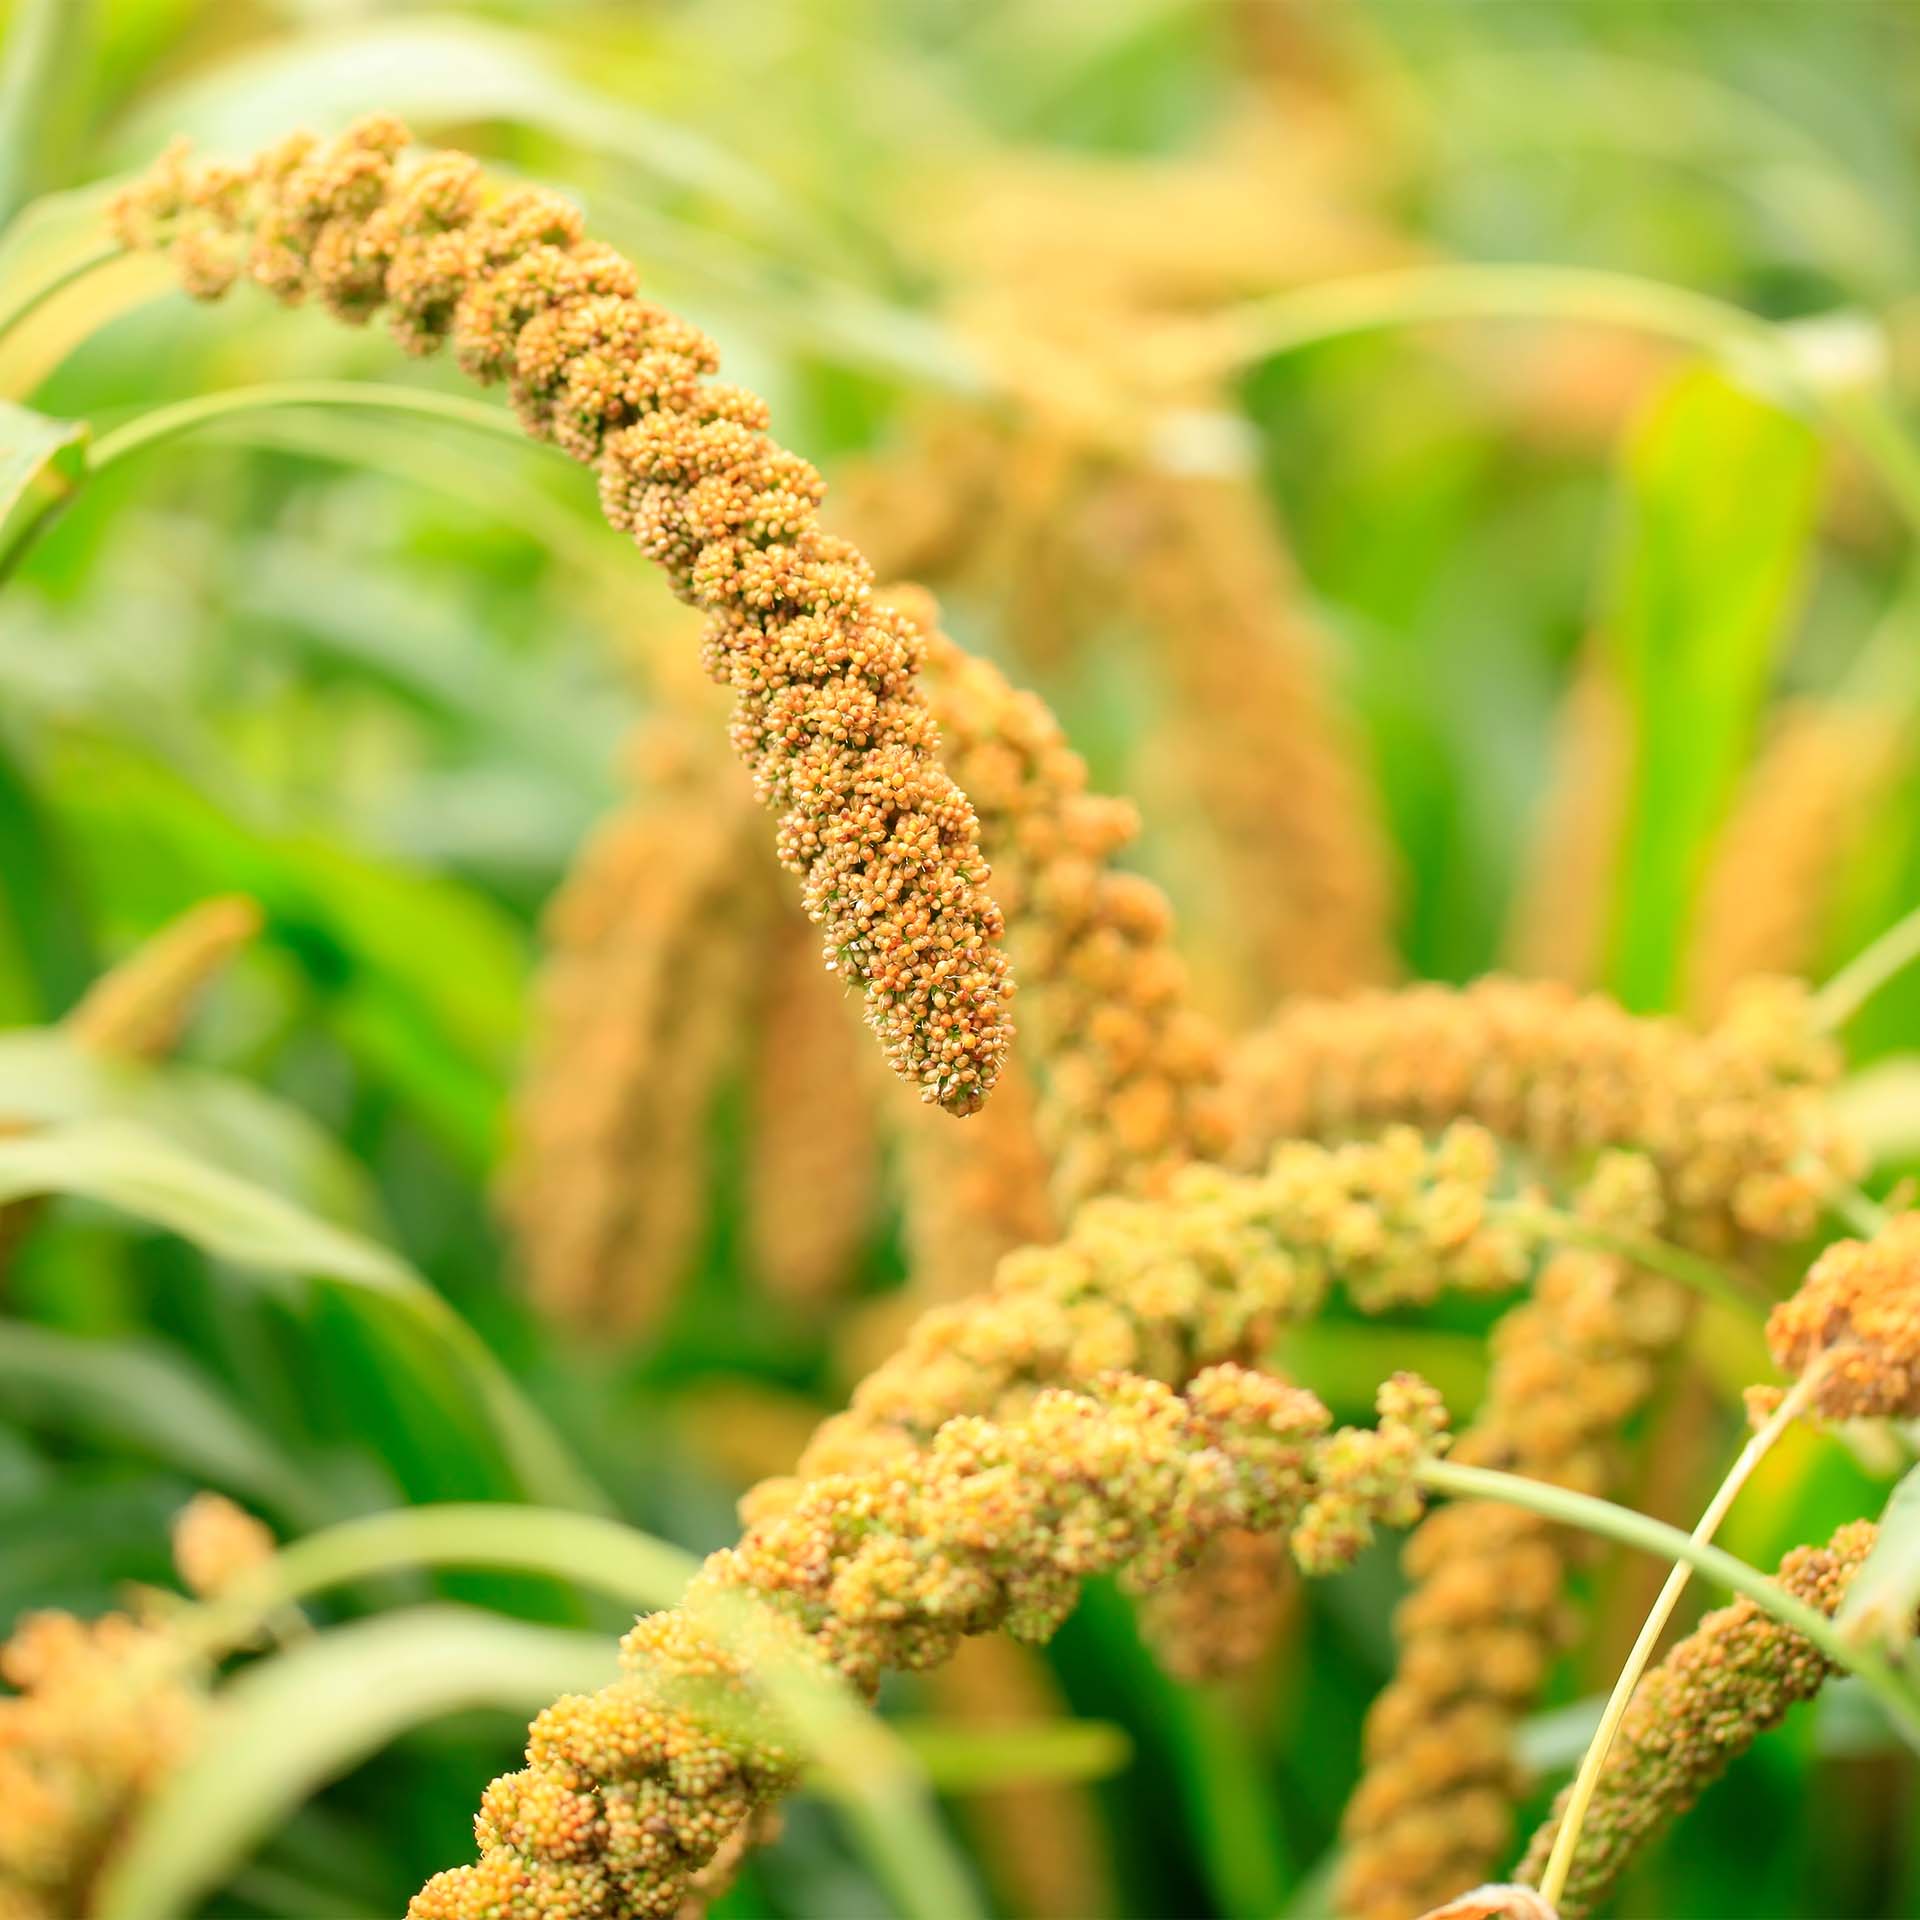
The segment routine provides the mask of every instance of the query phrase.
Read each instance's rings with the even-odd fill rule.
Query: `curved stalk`
[[[1889,927],[1815,993],[1811,1005],[1812,1016],[1820,1029],[1831,1032],[1844,1025],[1878,992],[1915,961],[1920,959],[1920,908],[1915,908]]]
[[[1827,1617],[1787,1593],[1760,1570],[1669,1525],[1608,1501],[1510,1473],[1437,1459],[1422,1463],[1415,1471],[1415,1480],[1431,1491],[1455,1497],[1503,1502],[1673,1562],[1682,1562],[1713,1583],[1747,1599],[1813,1644],[1834,1666],[1856,1675],[1880,1704],[1903,1740],[1920,1752],[1920,1701],[1878,1651],[1851,1645]]]
[[[1758,1321],[1769,1303],[1747,1289],[1718,1264],[1668,1241],[1618,1234],[1559,1210],[1518,1201],[1495,1204],[1488,1212],[1526,1231],[1563,1244],[1617,1256],[1672,1280],[1701,1297],[1731,1310],[1751,1321]]]
[[[1557,1909],[1569,1876],[1585,1818],[1629,1704],[1694,1569],[1687,1562],[1677,1561],[1653,1604],[1607,1700],[1600,1723],[1584,1755],[1540,1885],[1540,1893],[1550,1907]],[[1766,1423],[1752,1435],[1710,1501],[1689,1538],[1700,1546],[1708,1545],[1743,1487],[1765,1456],[1810,1403],[1824,1370],[1817,1365],[1802,1376]]]
[[[34,287],[9,307],[0,307],[0,341],[56,297],[98,270],[130,256],[125,248],[116,243],[103,246],[73,263]]]
[[[95,440],[88,451],[87,472],[91,478],[136,453],[238,414],[292,407],[352,407],[406,413],[487,432],[521,446],[531,445],[519,423],[504,409],[467,396],[399,385],[323,379],[264,383],[224,390],[152,409]]]
[[[1185,330],[1161,358],[1159,370],[1177,380],[1223,377],[1242,365],[1331,340],[1373,331],[1451,320],[1535,319],[1624,328],[1682,343],[1755,376],[1799,405],[1822,414],[1871,467],[1913,532],[1920,535],[1920,451],[1877,391],[1838,388],[1816,377],[1784,328],[1729,303],[1643,277],[1598,269],[1494,263],[1462,263],[1407,268],[1361,276],[1253,301]]]

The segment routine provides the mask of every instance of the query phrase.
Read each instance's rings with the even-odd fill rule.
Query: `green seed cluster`
[[[1336,1277],[1364,1312],[1428,1304],[1449,1288],[1496,1290],[1519,1286],[1531,1273],[1533,1242],[1489,1209],[1501,1162],[1487,1133],[1463,1124],[1431,1144],[1406,1127],[1334,1149],[1300,1141],[1280,1147],[1259,1177],[1195,1164],[1172,1177],[1165,1199],[1106,1198],[1082,1206],[1063,1242],[1022,1250],[1002,1261],[990,1291],[922,1315],[900,1350],[856,1389],[849,1409],[822,1425],[792,1478],[766,1482],[745,1503],[750,1519],[775,1511],[819,1475],[879,1466],[910,1454],[956,1416],[1016,1416],[1041,1387],[1082,1382],[1116,1368],[1178,1384],[1215,1362],[1258,1362],[1279,1325],[1312,1317]]]
[[[795,1782],[802,1755],[751,1677],[773,1659],[824,1663],[869,1692],[886,1669],[925,1668],[949,1658],[963,1637],[1004,1628],[1023,1639],[1044,1640],[1070,1612],[1085,1579],[1118,1571],[1140,1586],[1170,1577],[1223,1529],[1291,1530],[1302,1566],[1322,1572],[1347,1563],[1378,1524],[1408,1525],[1420,1510],[1414,1470],[1443,1443],[1445,1413],[1431,1387],[1403,1374],[1381,1388],[1377,1428],[1336,1430],[1315,1396],[1262,1374],[1226,1365],[1197,1373],[1183,1393],[1139,1376],[1104,1374],[1084,1392],[1042,1391],[1017,1420],[953,1419],[918,1454],[877,1471],[827,1477],[706,1564],[681,1608],[642,1619],[623,1641],[624,1678],[596,1694],[556,1702],[532,1726],[525,1769],[492,1783],[476,1825],[481,1861],[437,1876],[410,1904],[410,1920],[648,1920],[677,1913],[693,1879],[742,1826]],[[744,1629],[716,1630],[742,1597],[762,1601]]]
[[[297,135],[240,167],[189,163],[177,149],[115,203],[115,227],[129,246],[165,249],[192,295],[214,299],[245,276],[286,302],[314,297],[343,319],[362,323],[384,308],[403,347],[424,354],[449,341],[464,372],[505,385],[526,430],[596,468],[605,515],[666,571],[677,593],[709,615],[704,661],[736,697],[732,734],[763,800],[780,812],[779,854],[803,880],[808,915],[824,928],[828,963],[859,981],[889,1063],[928,1099],[962,1115],[978,1108],[1008,1047],[1010,981],[971,806],[937,761],[938,734],[915,682],[922,644],[912,625],[872,601],[872,571],[859,553],[818,526],[823,484],[813,467],[769,438],[765,405],[748,391],[714,382],[716,351],[700,332],[640,297],[636,270],[614,250],[586,240],[578,210],[545,189],[492,189],[474,160],[451,152],[403,163],[407,129],[386,115],[365,120],[328,146]]]

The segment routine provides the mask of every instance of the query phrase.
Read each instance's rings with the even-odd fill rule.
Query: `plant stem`
[[[1900,421],[1877,392],[1818,379],[1784,328],[1729,303],[1639,276],[1596,269],[1499,263],[1462,263],[1412,267],[1352,278],[1245,303],[1178,335],[1163,357],[1160,370],[1175,381],[1224,375],[1250,362],[1359,333],[1445,321],[1499,318],[1554,320],[1646,332],[1686,344],[1763,381],[1785,397],[1824,416],[1870,466],[1912,530],[1920,534],[1920,455]]]
[[[407,386],[339,380],[271,382],[229,389],[155,408],[97,439],[89,450],[87,466],[90,477],[145,449],[238,414],[292,407],[353,407],[413,414],[494,434],[520,445],[532,445],[517,421],[504,409],[466,396]]]
[[[1568,1880],[1584,1821],[1627,1708],[1694,1569],[1686,1561],[1676,1561],[1646,1618],[1607,1701],[1599,1725],[1583,1757],[1540,1884],[1541,1896],[1556,1909]],[[1762,1459],[1807,1406],[1817,1388],[1823,1369],[1817,1365],[1802,1376],[1766,1423],[1751,1436],[1706,1507],[1690,1537],[1698,1546],[1710,1544],[1724,1517]]]
[[[1746,1599],[1805,1638],[1836,1667],[1856,1675],[1885,1710],[1891,1723],[1910,1746],[1920,1752],[1920,1701],[1876,1650],[1849,1645],[1829,1618],[1789,1594],[1754,1567],[1671,1526],[1611,1502],[1515,1474],[1437,1459],[1424,1462],[1416,1469],[1416,1480],[1432,1491],[1456,1497],[1503,1502],[1671,1561],[1684,1562],[1704,1577]]]
[[[91,480],[126,459],[152,447],[236,416],[296,407],[369,409],[415,416],[489,433],[523,447],[534,445],[507,410],[467,396],[392,384],[335,380],[270,382],[230,389],[154,408],[95,440],[87,450],[84,479]],[[72,500],[76,487],[50,500],[21,526],[0,557],[0,584],[4,582]]]
[[[489,1503],[446,1503],[356,1517],[295,1540],[189,1616],[193,1641],[216,1655],[246,1644],[265,1623],[319,1591],[405,1568],[432,1566],[494,1567],[532,1573],[599,1590],[643,1611],[676,1605],[699,1562],[679,1549],[607,1516],[564,1509]]]
[[[126,257],[128,251],[117,243],[105,245],[71,264],[33,288],[9,308],[0,308],[0,341],[54,298],[96,271]]]
[[[1764,1303],[1746,1290],[1721,1266],[1669,1242],[1618,1234],[1559,1210],[1518,1201],[1497,1203],[1490,1212],[1520,1228],[1566,1244],[1615,1255],[1671,1279],[1703,1297],[1754,1320],[1764,1309]]]
[[[1916,907],[1887,929],[1816,992],[1810,1006],[1815,1023],[1824,1031],[1835,1031],[1853,1017],[1872,996],[1920,957],[1920,907]]]

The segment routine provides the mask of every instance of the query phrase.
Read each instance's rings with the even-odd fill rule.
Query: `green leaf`
[[[328,1588],[411,1567],[438,1566],[480,1567],[542,1575],[567,1584],[601,1591],[642,1611],[676,1606],[699,1563],[692,1555],[621,1522],[594,1514],[489,1503],[449,1503],[396,1509],[339,1523],[288,1545],[205,1611],[207,1645],[239,1645],[280,1610]]]
[[[1878,1539],[1853,1581],[1835,1617],[1843,1636],[1853,1645],[1879,1644],[1898,1654],[1914,1643],[1916,1614],[1920,1614],[1920,1467],[1915,1468],[1897,1485],[1880,1517]]]
[[[358,1622],[314,1637],[245,1671],[219,1694],[200,1751],[147,1802],[96,1895],[99,1920],[172,1920],[222,1883],[306,1798],[408,1730],[456,1711],[483,1707],[530,1716],[559,1695],[604,1686],[616,1674],[615,1646],[604,1636],[539,1627],[455,1607],[425,1607]]]
[[[606,1504],[560,1440],[467,1323],[400,1258],[373,1243],[329,1224],[248,1181],[206,1164],[140,1127],[116,1122],[90,1122],[0,1141],[0,1202],[51,1192],[81,1195],[179,1233],[207,1252],[258,1274],[300,1276],[310,1284],[331,1283],[331,1289],[406,1377],[395,1390],[421,1393],[456,1416],[461,1407],[472,1407],[518,1486],[544,1504],[597,1510]]]
[[[210,1163],[264,1187],[340,1226],[365,1230],[376,1224],[379,1206],[364,1171],[326,1132],[290,1103],[235,1077],[192,1065],[109,1060],[86,1049],[56,1028],[0,1032],[0,1117],[35,1127],[104,1120],[134,1123]]]
[[[84,89],[89,63],[91,0],[17,0],[8,17],[8,34],[0,64],[0,225],[63,169],[82,117]]]
[[[84,423],[57,419],[0,399],[0,581],[4,578],[36,526],[69,496],[82,477],[88,429]]]
[[[148,1452],[197,1481],[219,1487],[296,1522],[311,1525],[319,1507],[299,1469],[270,1436],[234,1408],[218,1390],[185,1363],[155,1349],[70,1335],[16,1321],[0,1321],[0,1398],[18,1415],[49,1418],[115,1443]]]
[[[156,920],[211,892],[244,892],[259,902],[268,919],[268,940],[300,957],[327,1012],[375,1076],[384,1076],[472,1166],[491,1163],[501,1094],[516,1061],[524,1017],[529,936],[509,916],[469,886],[340,844],[316,832],[272,832],[225,811],[172,773],[122,743],[100,738],[75,743],[58,765],[55,795],[60,813],[99,866],[110,862],[120,887],[146,885]]]
[[[18,954],[18,987],[10,960],[0,960],[0,977],[22,1003],[20,1014],[30,1018],[51,1018],[68,1010],[99,971],[93,948],[87,908],[68,849],[34,783],[0,741],[0,921]]]
[[[1699,368],[1683,372],[1655,396],[1628,437],[1619,535],[1604,603],[1603,632],[1632,714],[1636,745],[1611,939],[1610,981],[1629,1005],[1645,1009],[1669,1003],[1698,881],[1749,749],[1806,561],[1817,494],[1820,446],[1810,426],[1715,371]]]
[[[1093,1783],[1119,1775],[1133,1762],[1133,1743],[1125,1729],[1111,1722],[1057,1720],[992,1727],[941,1719],[899,1718],[892,1726],[936,1789],[953,1794],[979,1793],[1013,1787]]]

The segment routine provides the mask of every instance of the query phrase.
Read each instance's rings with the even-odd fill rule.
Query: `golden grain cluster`
[[[877,1220],[896,1218],[912,1277],[883,1318],[894,1341],[793,1466],[748,1494],[741,1542],[710,1557],[681,1607],[637,1622],[614,1685],[548,1707],[478,1814],[479,1860],[438,1875],[412,1902],[413,1920],[619,1920],[696,1910],[737,1868],[806,1764],[767,1678],[781,1667],[873,1693],[885,1671],[933,1669],[988,1631],[1045,1640],[1092,1576],[1121,1573],[1175,1671],[1189,1678],[1248,1666],[1286,1630],[1282,1560],[1313,1576],[1349,1568],[1381,1527],[1409,1528],[1396,1672],[1371,1711],[1334,1894],[1345,1920],[1414,1920],[1504,1868],[1527,1791],[1515,1740],[1580,1631],[1572,1536],[1519,1505],[1460,1499],[1421,1517],[1448,1423],[1432,1388],[1396,1372],[1369,1427],[1337,1427],[1319,1398],[1273,1371],[1276,1338],[1326,1305],[1389,1319],[1460,1291],[1499,1300],[1484,1393],[1451,1458],[1591,1496],[1619,1491],[1623,1441],[1694,1322],[1687,1262],[1722,1262],[1739,1285],[1790,1266],[1861,1164],[1830,1099],[1842,1060],[1795,968],[1818,947],[1817,884],[1891,752],[1879,732],[1793,721],[1724,831],[1690,967],[1706,1025],[1638,1015],[1583,987],[1604,925],[1623,719],[1608,689],[1582,682],[1578,779],[1554,830],[1553,890],[1516,945],[1541,978],[1393,986],[1393,859],[1304,598],[1244,470],[1185,470],[1110,432],[1100,364],[1016,389],[1011,420],[944,420],[867,490],[882,558],[963,581],[1001,563],[988,523],[1032,536],[1051,591],[1025,624],[1024,665],[1047,664],[1097,613],[1145,626],[1232,900],[1232,989],[1208,996],[1183,949],[1170,894],[1144,872],[1132,803],[1099,792],[1056,714],[820,525],[821,477],[770,438],[762,402],[718,381],[711,343],[641,295],[638,274],[552,193],[497,185],[461,154],[411,155],[400,124],[377,117],[327,146],[293,138],[239,168],[168,158],[117,202],[121,240],[168,253],[189,293],[213,298],[241,279],[361,322],[384,310],[402,344],[504,385],[526,429],[596,469],[604,511],[706,616],[705,665],[730,690],[742,777],[684,714],[646,722],[627,800],[592,839],[554,903],[506,1202],[530,1290],[544,1311],[590,1339],[651,1338],[679,1297],[713,1215],[715,1102],[743,1088],[747,1243],[760,1281],[792,1310],[824,1313],[854,1287]],[[9,1646],[0,1727],[0,1916],[85,1910],[81,1870],[197,1735],[202,1679],[146,1620],[31,1623]],[[1687,1634],[1641,1686],[1601,1775],[1560,1919],[1592,1910],[1642,1843],[1831,1668],[1825,1655],[1745,1598]],[[1920,1417],[1920,1215],[1900,1215],[1871,1239],[1829,1247],[1767,1323],[1773,1358],[1829,1420]],[[207,1595],[265,1550],[256,1522],[200,1506],[179,1532],[181,1577]],[[1780,1585],[1830,1616],[1874,1537],[1864,1524],[1787,1556]],[[166,1045],[181,993],[101,992],[74,1019],[143,1055]],[[902,1110],[847,1043],[849,987],[911,1093],[968,1121]],[[1789,848],[1794,911],[1754,911],[1750,875]],[[153,976],[197,976],[246,929],[237,916]],[[1131,565],[1076,570],[1071,538],[1091,524]],[[756,803],[772,805],[797,907],[763,849]],[[991,496],[1021,475],[1059,525]],[[1516,1886],[1454,1911],[1539,1911]],[[1520,1880],[1539,1882],[1553,1822],[1526,1850]]]

